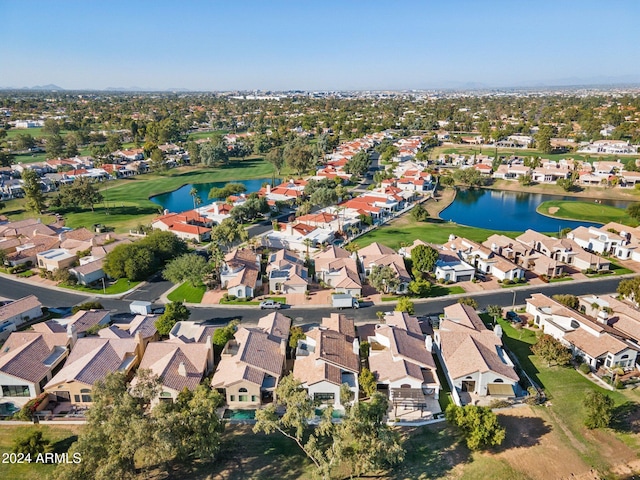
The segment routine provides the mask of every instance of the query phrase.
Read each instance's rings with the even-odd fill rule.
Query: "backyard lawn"
[[[59,453],[64,453],[77,438],[77,433],[83,428],[79,426],[31,426],[25,426],[3,425],[0,429],[0,455],[11,451],[13,439],[22,432],[32,429],[42,430],[44,437],[50,440],[54,452]],[[1,476],[3,480],[40,480],[51,475],[56,465],[37,463],[33,460],[32,463],[23,463],[19,464],[3,463],[0,468]]]
[[[553,217],[574,220],[582,220],[597,223],[601,223],[616,222],[632,226],[637,226],[638,222],[630,217],[624,209],[618,208],[611,206],[591,202],[575,201],[546,201],[539,205],[537,209],[539,213]]]

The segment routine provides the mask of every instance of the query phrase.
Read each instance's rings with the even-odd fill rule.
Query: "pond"
[[[193,198],[190,193],[193,187],[197,190],[197,194],[201,200],[200,206],[213,203],[216,199],[208,199],[209,191],[213,188],[220,188],[225,186],[228,182],[209,182],[211,183],[191,184],[187,184],[176,190],[150,197],[151,201],[172,212],[178,213],[195,208]],[[265,183],[272,183],[274,179],[268,178],[259,178],[257,179],[232,181],[235,183],[242,183],[247,189],[247,193],[257,192]],[[280,179],[275,179],[275,186],[282,182]]]
[[[536,212],[536,208],[543,202],[553,200],[564,200],[593,202],[593,199],[522,192],[480,189],[459,190],[453,203],[440,214],[442,219],[452,221],[462,225],[499,231],[524,231],[529,228],[541,232],[556,233],[565,228],[575,228],[579,226],[591,226],[600,224],[584,221],[573,221],[553,218],[542,215]],[[610,200],[598,200],[603,204],[625,209],[630,202]]]

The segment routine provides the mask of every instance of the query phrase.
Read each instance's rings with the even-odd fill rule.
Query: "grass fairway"
[[[630,217],[624,209],[618,208],[611,206],[591,202],[571,201],[547,201],[538,206],[537,211],[542,214],[552,217],[574,220],[581,220],[604,224],[610,222],[615,222],[637,227],[638,222]]]
[[[179,301],[189,303],[200,303],[207,288],[203,284],[197,287],[193,287],[189,282],[184,282],[177,288],[170,293],[167,297],[170,301],[174,302]]]
[[[496,232],[491,230],[458,225],[452,222],[445,222],[430,221],[419,223],[411,223],[398,225],[394,222],[374,230],[353,241],[361,248],[366,246],[374,242],[378,242],[397,250],[404,244],[410,244],[416,239],[420,239],[427,242],[442,244],[447,242],[450,234],[469,239],[478,242],[482,242]],[[522,232],[499,232],[505,235],[514,238]]]
[[[146,174],[107,182],[102,185],[103,202],[95,207],[94,211],[88,210],[79,211],[74,209],[58,211],[64,216],[67,226],[72,228],[89,227],[99,223],[114,228],[118,232],[125,232],[142,224],[147,224],[161,212],[161,207],[149,200],[150,196],[175,190],[186,184],[214,182],[228,182],[244,179],[270,177],[273,172],[273,167],[261,158],[249,158],[243,161],[232,161],[229,165],[217,168],[200,167],[183,167],[174,169],[162,174]],[[24,210],[25,199],[9,200],[3,213],[13,220],[36,216]]]
[[[0,429],[0,455],[11,451],[13,439],[23,432],[33,429],[41,430],[44,437],[50,440],[54,452],[59,453],[64,453],[76,439],[81,427],[68,425],[62,426],[23,426],[3,425]],[[0,469],[3,480],[40,480],[46,478],[53,473],[56,467],[52,464],[35,463],[35,457],[31,463],[14,464],[6,463],[1,464]]]

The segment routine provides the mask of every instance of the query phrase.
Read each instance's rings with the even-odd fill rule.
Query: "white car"
[[[260,309],[279,309],[282,307],[281,303],[277,302],[273,300],[266,300],[260,303]]]

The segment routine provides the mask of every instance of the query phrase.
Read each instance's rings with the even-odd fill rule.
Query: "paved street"
[[[465,295],[476,299],[481,310],[492,304],[504,306],[524,304],[527,297],[532,293],[540,292],[550,296],[556,294],[569,294],[578,295],[593,294],[600,295],[615,292],[620,280],[619,276],[583,282],[563,282],[527,287],[520,287]],[[90,299],[86,295],[62,292],[26,284],[2,277],[0,281],[0,297],[15,299],[34,293],[46,307],[69,307]],[[269,312],[255,307],[242,307],[236,308],[222,305],[214,307],[198,307],[192,308],[191,320],[221,323],[237,318],[246,323],[254,323]],[[172,285],[169,281],[158,280],[129,295],[124,300],[99,298],[104,307],[116,313],[128,313],[129,303],[135,299],[153,301]],[[286,315],[291,317],[296,324],[319,323],[323,316],[339,310],[329,307],[296,307],[280,310]],[[456,301],[457,297],[440,297],[415,303],[417,316],[436,315],[442,312],[444,307]],[[376,311],[392,311],[395,305],[364,306],[358,310],[342,310],[348,315],[355,318],[357,322],[377,321]]]

